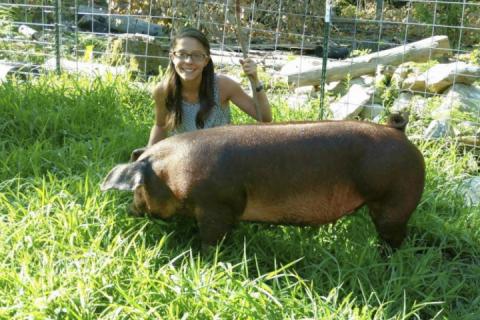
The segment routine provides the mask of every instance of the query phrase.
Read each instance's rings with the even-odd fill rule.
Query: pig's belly
[[[337,192],[328,192],[330,193],[310,191],[308,193],[294,194],[282,199],[268,200],[258,196],[252,196],[248,198],[245,210],[240,220],[247,221],[266,222],[279,224],[319,225],[334,222],[346,214],[350,213],[361,206],[366,201],[352,188],[340,188]]]

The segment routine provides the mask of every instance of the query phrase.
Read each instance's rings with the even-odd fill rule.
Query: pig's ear
[[[135,149],[131,152],[130,161],[130,162],[134,162],[135,161],[144,153],[147,148],[148,147],[144,147]]]
[[[142,162],[135,162],[126,164],[122,164],[118,165],[111,170],[99,188],[103,191],[111,189],[123,190],[128,191],[134,191],[138,187],[144,184],[144,180],[145,162],[141,161]]]

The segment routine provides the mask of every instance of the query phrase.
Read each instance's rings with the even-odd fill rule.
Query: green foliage
[[[0,5],[0,35],[7,35],[12,32],[13,28],[13,23],[11,22],[15,21],[15,12],[13,8],[2,5]]]
[[[0,22],[3,23],[12,23],[12,22],[20,20],[21,14],[22,16],[22,12],[18,7],[10,6],[9,6],[5,4],[0,4]]]
[[[438,35],[447,34],[453,47],[457,47],[460,43],[461,46],[474,44],[475,42],[479,41],[478,33],[470,32],[469,29],[463,30],[457,26],[464,26],[468,27],[478,25],[478,15],[480,12],[480,7],[473,5],[466,5],[462,3],[446,2],[443,3],[439,2],[417,2],[413,4],[413,17],[420,22],[429,25],[435,25],[434,32]],[[432,32],[430,27],[427,32]]]
[[[379,94],[382,101],[383,106],[388,110],[393,104],[396,98],[398,97],[399,93],[399,88],[395,85],[391,85],[391,78],[389,77],[384,77],[384,78],[380,80],[375,83],[375,95]]]
[[[451,119],[455,122],[459,122],[468,121],[473,123],[478,122],[478,114],[474,112],[470,111],[460,110],[460,106],[455,104],[450,112]]]
[[[421,73],[425,72],[432,68],[434,66],[438,64],[438,61],[436,60],[429,60],[429,61],[422,63],[412,63],[412,66],[414,66],[418,68]]]
[[[321,228],[240,224],[231,237],[208,254],[200,255],[195,225],[189,220],[176,219],[166,222],[153,219],[132,217],[127,214],[132,195],[119,192],[101,193],[98,186],[103,177],[117,163],[127,161],[131,150],[145,144],[153,118],[150,94],[124,78],[87,79],[82,77],[49,75],[24,82],[14,81],[0,84],[0,221],[0,319],[332,319],[478,319],[480,289],[480,212],[479,208],[464,208],[457,189],[466,173],[475,174],[476,154],[443,141],[418,143],[427,164],[427,184],[423,198],[410,223],[410,235],[403,247],[396,252],[383,255],[374,228],[365,210]],[[318,99],[311,101],[310,109],[292,110],[285,105],[285,97],[270,93],[276,121],[315,119],[318,115]],[[236,122],[247,122],[234,112]]]
[[[340,15],[343,17],[349,17],[353,18],[356,17],[357,13],[357,11],[356,6],[355,6],[351,4],[346,4],[348,5],[343,6],[340,11]]]
[[[470,57],[470,62],[477,65],[480,65],[480,49],[475,49],[471,52]]]
[[[351,54],[350,52],[350,57],[354,57],[363,56],[371,53],[371,49],[367,49],[369,48],[365,49],[358,49],[352,50]]]
[[[81,51],[85,50],[88,46],[93,46],[94,51],[96,54],[96,58],[98,57],[105,52],[108,46],[108,42],[109,41],[104,38],[100,38],[92,34],[79,34],[78,37],[78,47]]]
[[[4,59],[14,61],[22,61],[23,56],[24,58],[25,51],[31,51],[35,49],[35,46],[27,44],[18,44],[17,42],[7,41],[5,39],[1,39],[12,35],[15,29],[15,21],[18,21],[20,13],[20,9],[0,4],[0,41],[0,60]],[[33,54],[31,55],[35,58],[30,59],[36,62],[35,56],[37,55]],[[20,53],[11,52],[16,50]]]

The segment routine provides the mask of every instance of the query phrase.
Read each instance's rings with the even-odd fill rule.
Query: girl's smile
[[[210,58],[209,58],[200,42],[195,39],[186,37],[178,40],[171,54],[172,61],[178,74],[183,81],[201,81],[202,73]]]

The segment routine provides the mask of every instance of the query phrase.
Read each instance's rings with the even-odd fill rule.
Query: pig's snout
[[[146,212],[145,208],[142,209],[137,207],[135,203],[131,203],[128,208],[128,213],[133,216],[138,217],[142,217],[146,216]]]

